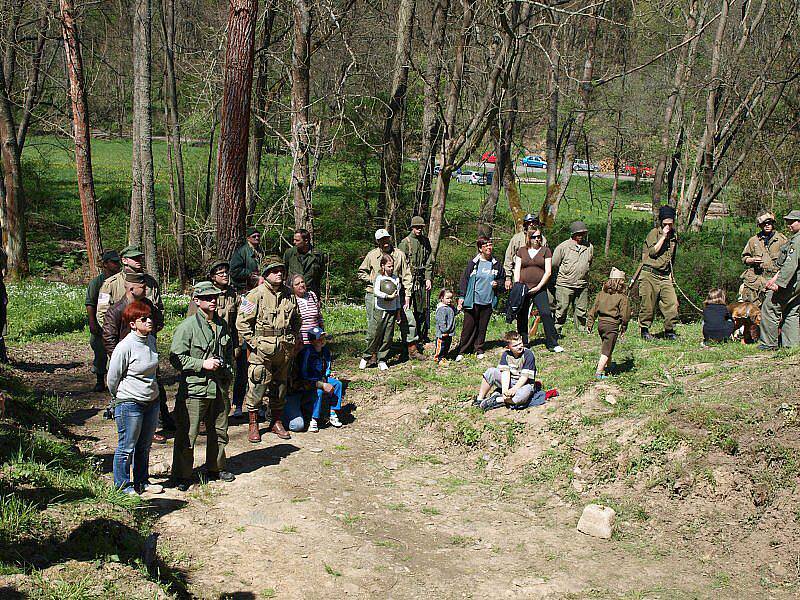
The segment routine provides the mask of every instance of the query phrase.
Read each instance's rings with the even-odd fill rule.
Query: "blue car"
[[[527,167],[542,168],[547,168],[547,162],[541,156],[537,155],[530,155],[524,157],[521,161],[522,165]]]

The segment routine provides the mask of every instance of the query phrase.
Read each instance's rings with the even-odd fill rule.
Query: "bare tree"
[[[245,202],[248,142],[254,63],[255,27],[258,10],[258,0],[229,0],[228,27],[228,37],[225,56],[225,70],[219,147],[217,167],[215,213],[218,250],[221,256],[230,256],[244,236],[246,212]]]
[[[84,233],[90,275],[95,276],[99,271],[99,263],[102,248],[92,168],[89,114],[84,83],[83,62],[76,22],[74,4],[73,0],[60,0],[62,29],[65,51],[65,59],[68,76],[69,94],[71,103],[78,189],[80,198]]]
[[[25,198],[21,167],[21,155],[18,147],[11,104],[8,94],[5,73],[0,68],[0,139],[4,180],[5,200],[5,247],[8,258],[8,274],[12,277],[24,277],[29,273],[26,229]]]
[[[293,162],[292,177],[292,185],[294,200],[294,219],[296,228],[304,228],[313,234],[313,206],[312,195],[313,187],[310,168],[311,137],[313,125],[310,121],[310,88],[311,42],[313,7],[310,0],[293,0],[294,38],[292,53],[291,99],[292,129],[291,141]]]

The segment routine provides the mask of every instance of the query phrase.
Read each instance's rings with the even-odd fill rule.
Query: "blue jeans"
[[[321,389],[316,391],[316,399],[312,411],[312,418],[319,419],[322,411],[323,401],[328,401],[330,412],[335,412],[341,409],[342,400],[344,393],[343,385],[341,381],[332,377],[328,377],[326,382],[333,386],[333,392],[329,394],[324,393]]]
[[[124,401],[117,404],[114,410],[114,416],[118,431],[118,446],[114,453],[113,472],[115,486],[120,489],[125,489],[131,485],[130,472],[133,465],[133,485],[139,485],[147,482],[149,473],[149,458],[153,435],[158,424],[159,412],[158,400],[143,404],[132,401]]]
[[[313,407],[316,403],[317,396],[315,391],[304,391],[294,392],[287,395],[282,418],[285,427],[293,432],[300,432],[304,430],[306,426],[306,420],[309,414],[313,411]]]

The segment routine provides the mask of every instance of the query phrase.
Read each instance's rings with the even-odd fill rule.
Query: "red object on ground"
[[[545,398],[548,399],[559,396],[559,393],[557,389],[553,388],[554,389],[547,390],[545,393]]]

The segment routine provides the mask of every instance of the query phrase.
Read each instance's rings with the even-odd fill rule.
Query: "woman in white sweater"
[[[128,495],[145,492],[156,493],[164,492],[162,486],[149,483],[149,457],[153,434],[157,426],[159,412],[157,375],[158,361],[155,338],[151,335],[153,324],[150,307],[143,302],[137,300],[129,304],[122,313],[122,321],[129,324],[131,331],[115,348],[109,362],[107,377],[107,384],[114,400],[114,415],[118,431],[118,446],[114,454],[113,473],[115,486]],[[133,471],[133,481],[131,481],[131,466]]]

